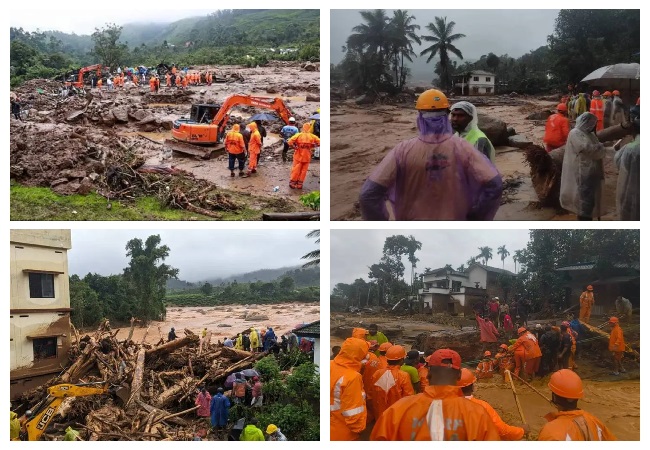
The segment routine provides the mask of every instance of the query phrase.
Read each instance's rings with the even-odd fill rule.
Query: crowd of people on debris
[[[444,93],[436,89],[430,89],[420,94],[416,103],[418,136],[401,142],[391,150],[375,168],[362,186],[359,201],[360,209],[364,220],[458,220],[493,220],[501,203],[503,180],[495,164],[495,148],[479,126],[477,108],[471,103],[464,100],[451,105]],[[605,175],[603,165],[607,149],[595,134],[605,126],[623,123],[631,128],[634,139],[621,148],[621,140],[614,144],[614,162],[619,170],[617,190],[617,209],[620,220],[640,220],[640,101],[629,109],[616,94],[603,100],[598,91],[593,91],[593,98],[588,100],[585,94],[565,96],[557,107],[557,112],[548,118],[544,142],[548,151],[565,146],[561,180],[560,203],[563,208],[577,215],[578,220],[590,220],[601,217],[601,201]],[[575,120],[575,127],[571,130],[569,113]],[[386,204],[391,203],[392,217]]]
[[[594,291],[589,286],[581,296],[580,319],[555,325],[519,326],[513,339],[506,330],[507,321],[499,318],[510,316],[509,304],[503,313],[497,298],[493,298],[480,314],[475,310],[483,348],[482,358],[477,361],[461,361],[460,355],[452,349],[429,349],[424,352],[414,348],[407,352],[404,346],[391,343],[374,323],[367,328],[354,328],[351,336],[340,346],[333,347],[330,369],[330,435],[332,440],[357,440],[370,430],[369,440],[519,440],[529,435],[531,428],[524,422],[521,426],[507,425],[489,403],[474,396],[474,388],[477,381],[501,375],[505,382],[513,383],[515,379],[526,385],[536,376],[550,376],[548,385],[552,394],[552,402],[558,411],[547,414],[548,423],[539,431],[538,440],[617,440],[602,421],[577,406],[584,395],[582,380],[576,372],[575,354],[578,335],[575,328],[582,322],[589,323]],[[625,344],[618,317],[611,317],[607,323],[610,327],[609,350],[612,354],[615,376],[625,371],[621,365]],[[516,309],[527,315],[526,301],[517,302]]]

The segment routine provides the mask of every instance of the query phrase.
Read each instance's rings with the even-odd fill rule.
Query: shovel
[[[513,380],[512,375],[509,370],[505,370],[504,372],[505,378],[510,383],[518,410],[519,413],[523,424],[527,423],[525,419],[523,411],[519,400]]]

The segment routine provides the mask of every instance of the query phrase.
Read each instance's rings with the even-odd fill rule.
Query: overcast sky
[[[120,274],[128,264],[125,247],[129,239],[140,238],[144,242],[150,235],[159,234],[163,244],[170,248],[170,256],[164,262],[179,269],[179,279],[192,282],[250,272],[260,269],[286,267],[304,264],[300,257],[319,247],[314,240],[305,237],[308,231],[302,230],[206,230],[186,229],[184,230],[72,230],[72,248],[68,253],[69,273],[84,276],[89,272],[103,275]]]
[[[416,17],[415,24],[420,25],[419,35],[432,35],[430,31],[426,29],[426,25],[435,21],[435,17],[447,17],[448,22],[455,21],[454,33],[466,34],[466,37],[456,41],[455,45],[462,53],[465,59],[476,60],[490,52],[500,55],[506,54],[516,58],[547,43],[547,36],[553,33],[555,19],[560,10],[478,10],[474,9],[460,10],[422,10],[408,9],[409,13]],[[330,36],[331,42],[331,62],[335,64],[343,60],[344,54],[341,49],[352,32],[352,28],[364,22],[358,10],[332,10],[330,22],[331,30]],[[414,78],[418,78],[421,73],[426,70],[425,62],[428,55],[414,59]],[[414,50],[418,57],[421,51],[432,44],[424,41],[422,46],[414,45]],[[393,16],[393,10],[386,10],[389,17]],[[436,58],[429,64],[435,64]],[[433,65],[429,71],[433,74]]]
[[[183,18],[199,16],[205,16],[217,10],[217,8],[207,9],[168,9],[161,7],[156,3],[150,4],[145,2],[140,4],[100,2],[96,5],[101,5],[101,9],[94,9],[88,2],[70,3],[48,3],[49,9],[34,8],[30,1],[31,9],[9,11],[10,27],[22,28],[30,32],[38,30],[44,31],[53,30],[80,35],[93,33],[95,28],[101,28],[107,23],[113,23],[120,25],[137,22],[150,23],[170,23]]]
[[[502,268],[502,261],[496,252],[498,247],[505,245],[510,254],[505,263],[505,269],[515,272],[513,257],[515,250],[524,249],[528,243],[529,230],[331,230],[331,251],[330,290],[339,282],[351,284],[357,277],[368,281],[368,267],[381,259],[384,242],[387,237],[395,235],[413,235],[422,245],[422,249],[414,254],[419,260],[415,270],[421,273],[425,267],[435,269],[450,264],[455,268],[465,263],[472,256],[478,255],[480,246],[488,246],[492,248],[493,259],[488,262],[490,266]],[[405,257],[403,261],[406,268],[405,274],[410,274],[410,264]]]

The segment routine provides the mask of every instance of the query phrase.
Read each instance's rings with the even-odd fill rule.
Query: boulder
[[[545,120],[549,118],[552,113],[550,110],[540,110],[542,111],[537,111],[528,115],[525,119],[534,120]]]
[[[520,148],[525,148],[531,145],[532,141],[522,135],[514,135],[508,137],[508,145],[513,147]]]
[[[61,170],[59,174],[60,178],[74,179],[76,178],[81,179],[85,178],[87,175],[85,170],[81,169],[67,169],[65,170]]]
[[[148,117],[152,114],[148,111],[146,111],[142,109],[136,109],[138,110],[133,110],[128,112],[128,117],[132,119],[137,121],[141,121],[147,117]]]
[[[61,184],[67,183],[68,182],[67,178],[59,178],[54,180],[50,183],[50,187],[55,187]]]
[[[502,121],[491,116],[486,115],[479,112],[479,128],[483,131],[494,146],[508,145],[508,136],[507,125]]]
[[[124,123],[128,123],[129,120],[128,115],[128,111],[126,107],[124,106],[119,106],[121,107],[113,108],[111,111],[116,121]]]
[[[517,134],[514,128],[512,127],[508,127],[507,130],[508,136],[512,136],[516,134]]]
[[[317,69],[316,65],[309,63],[307,63],[303,65],[303,69],[306,71],[316,71]]]
[[[283,94],[284,97],[294,97],[296,96],[296,92],[295,91],[291,89],[287,89]]]
[[[107,112],[102,115],[101,119],[103,124],[109,126],[111,126],[115,124],[115,117],[112,112]]]
[[[309,102],[320,102],[320,97],[316,95],[308,94],[306,97],[306,101]]]
[[[85,195],[91,192],[93,188],[93,184],[91,179],[88,177],[84,177],[86,178],[83,178],[76,192],[82,195]]]
[[[78,110],[72,112],[67,115],[66,114],[65,120],[69,122],[73,122],[79,120],[84,116],[85,112],[82,110]]]
[[[276,86],[267,86],[265,90],[268,93],[274,94],[278,93],[278,90]]]
[[[174,121],[173,119],[170,119],[166,120],[162,120],[161,123],[162,128],[166,130],[172,130]]]

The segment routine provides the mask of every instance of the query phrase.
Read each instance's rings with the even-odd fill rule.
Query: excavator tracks
[[[189,144],[172,139],[166,139],[164,143],[164,149],[167,151],[171,150],[174,156],[192,156],[204,159],[211,159],[219,152],[225,150],[224,144],[220,144],[209,146],[201,146],[194,144]]]

